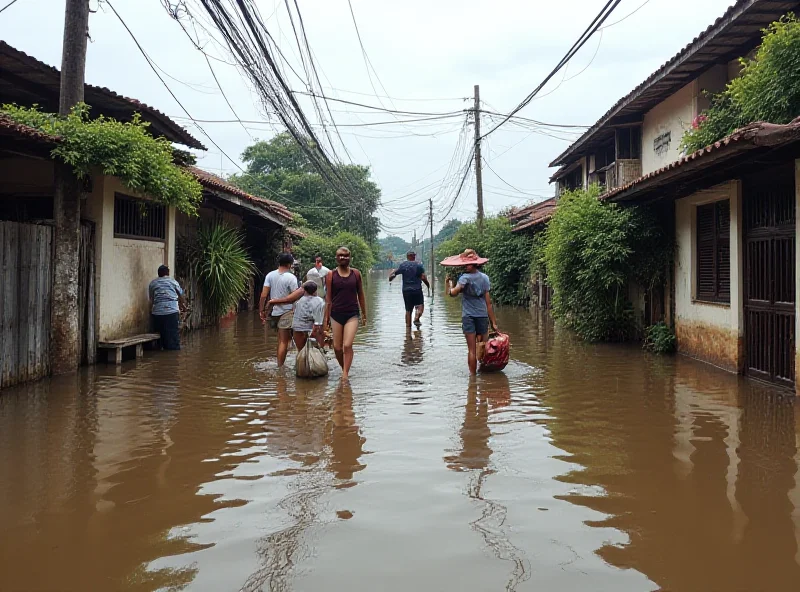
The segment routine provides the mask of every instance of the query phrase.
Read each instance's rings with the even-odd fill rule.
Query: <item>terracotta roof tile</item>
[[[0,113],[0,135],[14,137],[22,139],[35,141],[48,144],[54,144],[61,141],[60,137],[51,135],[43,132],[37,129],[17,122],[5,114]]]
[[[246,192],[218,176],[194,166],[186,166],[185,168],[204,186],[208,188],[213,189],[245,199],[286,220],[289,221],[293,218],[292,212],[282,204],[253,195]]]
[[[511,229],[514,233],[549,221],[557,206],[555,197],[527,207],[513,214],[512,221],[518,220],[517,224]]]
[[[59,92],[60,74],[59,70],[19,50],[0,40],[0,71],[4,70],[30,84],[30,88],[19,90],[18,84],[0,79],[0,99],[18,102],[13,96],[10,100],[5,96],[15,90],[28,96],[47,95],[48,99],[57,101]],[[206,150],[204,146],[186,130],[160,111],[138,100],[123,96],[105,87],[85,84],[85,102],[94,108],[96,112],[113,111],[141,112],[144,120],[159,128],[160,132],[171,141],[194,148]],[[42,103],[43,96],[34,102]]]

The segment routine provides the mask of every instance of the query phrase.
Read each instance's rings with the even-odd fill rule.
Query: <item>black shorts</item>
[[[409,290],[403,291],[403,297],[405,305],[405,310],[410,313],[416,306],[420,306],[424,304],[423,290],[419,289],[420,290]]]
[[[331,312],[330,316],[331,320],[341,325],[345,325],[351,318],[358,318],[360,315],[358,310],[354,312]]]

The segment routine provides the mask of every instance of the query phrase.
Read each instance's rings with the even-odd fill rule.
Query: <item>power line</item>
[[[504,124],[514,115],[528,104],[541,90],[574,56],[600,27],[621,2],[621,0],[609,0],[595,17],[592,22],[556,66],[533,91],[514,108],[506,118],[481,137],[486,137],[495,131]]]
[[[308,96],[321,98],[327,101],[330,101],[357,106],[384,112],[408,115],[427,116],[437,116],[459,114],[465,113],[463,110],[444,112],[430,112],[410,111],[391,109],[347,100],[330,97],[326,95],[302,91],[290,91],[294,94],[304,95]]]
[[[5,10],[9,8],[17,2],[19,0],[12,0],[2,8],[0,8],[0,13],[4,12]]]

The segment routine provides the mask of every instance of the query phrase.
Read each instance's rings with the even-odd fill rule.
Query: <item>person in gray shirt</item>
[[[294,303],[294,314],[292,326],[294,343],[298,351],[302,350],[306,343],[309,336],[315,339],[320,346],[324,346],[324,331],[323,326],[325,302],[322,298],[316,295],[318,290],[317,285],[314,281],[307,281],[302,287],[286,297],[269,301],[268,306],[286,305]]]
[[[478,343],[484,343],[488,340],[489,324],[497,331],[497,323],[490,296],[491,284],[488,276],[479,270],[479,265],[488,261],[481,258],[472,250],[467,250],[461,256],[466,272],[460,276],[454,288],[449,274],[447,278],[447,293],[454,297],[462,294],[462,328],[468,347],[468,365],[471,374],[476,374],[478,358]]]
[[[178,282],[169,276],[170,271],[167,265],[161,265],[158,269],[158,277],[150,282],[148,290],[151,303],[151,320],[154,328],[161,336],[161,346],[167,350],[180,350],[180,307],[183,298],[184,292]]]

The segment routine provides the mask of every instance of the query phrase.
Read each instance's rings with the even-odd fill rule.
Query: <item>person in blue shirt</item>
[[[420,319],[424,311],[424,298],[422,288],[422,282],[426,285],[430,295],[430,285],[425,273],[423,265],[416,261],[416,253],[410,250],[407,254],[407,260],[401,263],[396,270],[392,272],[389,277],[389,282],[392,282],[398,275],[402,275],[403,279],[402,284],[402,292],[406,311],[405,318],[407,327],[411,327],[412,310],[416,309],[414,324],[418,326],[421,325]]]
[[[453,297],[462,295],[462,329],[468,345],[468,365],[471,374],[476,374],[477,370],[478,354],[478,344],[485,343],[488,339],[489,327],[490,323],[493,330],[499,331],[490,296],[491,284],[488,276],[479,270],[479,266],[488,260],[480,258],[473,250],[468,250],[460,256],[467,271],[459,277],[455,287],[451,278],[447,275],[447,293]]]
[[[158,269],[158,278],[151,281],[148,291],[152,306],[151,313],[152,323],[155,329],[161,336],[161,346],[167,350],[180,350],[180,307],[183,301],[184,292],[176,280],[169,277],[170,269],[165,265],[161,265]]]

